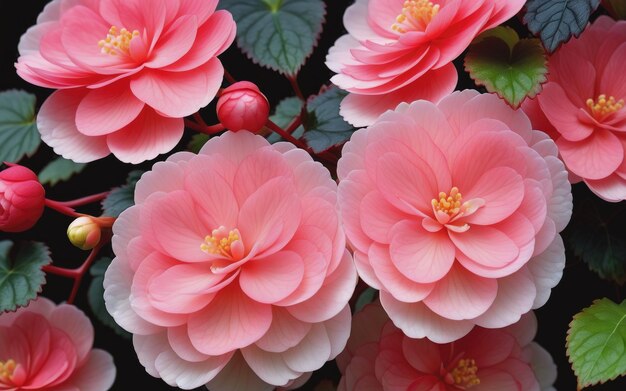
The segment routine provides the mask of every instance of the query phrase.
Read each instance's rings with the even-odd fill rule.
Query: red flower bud
[[[217,114],[220,121],[226,128],[232,131],[247,130],[253,132],[257,132],[266,124],[269,114],[270,107],[267,99],[255,84],[246,81],[242,81],[233,84],[224,90],[218,100],[217,105]]]
[[[35,173],[25,167],[17,165],[12,166],[0,172],[0,231],[11,232],[19,232],[27,230],[33,226],[39,219],[43,213],[45,198],[45,192],[43,187],[39,182]]]

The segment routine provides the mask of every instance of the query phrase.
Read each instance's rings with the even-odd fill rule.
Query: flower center
[[[111,26],[105,39],[99,41],[98,45],[101,49],[101,53],[112,55],[125,54],[129,53],[130,44],[133,38],[140,35],[138,29],[131,32],[124,28],[120,30],[115,26]]]
[[[587,106],[590,110],[593,115],[596,119],[601,119],[610,114],[620,110],[624,107],[625,103],[623,99],[616,101],[615,97],[611,96],[607,97],[605,94],[601,94],[595,101],[591,98],[586,101]]]
[[[468,389],[472,387],[480,384],[480,380],[477,375],[478,368],[474,359],[460,359],[456,367],[451,371],[451,374],[455,385],[459,388],[464,389]]]
[[[214,255],[219,255],[236,260],[243,258],[244,252],[243,242],[241,240],[241,235],[238,229],[228,230],[223,226],[220,226],[219,228],[212,230],[211,235],[207,235],[200,247],[203,252]]]
[[[433,4],[430,0],[406,0],[403,5],[402,11],[396,18],[396,23],[393,24],[391,29],[399,33],[404,33],[410,30],[415,30],[424,31],[433,18],[436,16],[441,6]]]
[[[15,370],[17,366],[16,362],[12,359],[7,360],[9,361],[4,362],[0,361],[0,382],[7,384],[12,378]]]
[[[433,207],[436,212],[440,211],[452,216],[456,215],[461,210],[462,202],[462,195],[457,187],[453,187],[450,192],[449,196],[444,192],[440,192],[437,200],[436,198],[431,201]]]

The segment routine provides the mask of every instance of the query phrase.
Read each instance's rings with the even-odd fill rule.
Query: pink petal
[[[102,136],[117,131],[135,120],[142,110],[145,104],[134,96],[130,90],[129,85],[127,81],[121,81],[98,89],[92,90],[81,100],[76,113],[76,125],[79,131],[87,136]]]
[[[338,197],[338,204],[341,210],[343,222],[346,232],[347,238],[353,247],[363,252],[367,252],[370,244],[371,240],[363,231],[361,220],[360,206],[365,196],[368,194],[370,185],[368,176],[365,171],[361,170],[352,172],[347,178],[341,180],[338,186],[337,199]]]
[[[506,277],[498,279],[498,294],[492,306],[483,314],[479,317],[475,319],[476,324],[482,327],[489,328],[500,328],[508,326],[516,322],[520,319],[521,315],[529,311],[533,307],[533,303],[537,293],[533,276],[527,268],[523,268],[516,273]]]
[[[135,164],[155,158],[160,154],[168,152],[173,149],[180,140],[183,134],[184,128],[183,120],[178,118],[169,118],[161,116],[154,110],[148,107],[145,107],[135,120],[125,127],[107,136],[106,140],[109,147],[115,156],[122,161]]]
[[[135,96],[166,116],[178,118],[190,115],[207,105],[215,96],[221,84],[223,76],[223,68],[219,60],[215,58],[197,68],[184,72],[169,72],[158,70],[145,70],[133,78],[130,83],[131,89]]]
[[[502,267],[515,259],[519,254],[519,249],[513,241],[501,231],[491,227],[474,225],[466,232],[461,233],[449,232],[450,238],[458,249],[469,258],[478,263],[490,267]]]
[[[256,342],[256,346],[267,352],[283,352],[299,344],[311,328],[311,323],[304,322],[295,318],[284,308],[272,306],[272,324],[266,334]]]
[[[403,221],[394,226],[392,239],[389,251],[393,263],[404,276],[418,283],[432,283],[440,280],[446,275],[454,263],[455,255],[455,249],[446,232],[442,231],[435,233],[428,232],[418,223]]]
[[[557,285],[561,279],[565,265],[565,249],[561,236],[557,235],[551,245],[542,253],[532,258],[529,262],[527,267],[532,274],[536,288],[537,294],[533,304],[533,308],[538,308],[544,305],[547,301],[551,293],[551,289]]]
[[[403,302],[412,303],[420,301],[429,295],[435,284],[425,284],[417,283],[409,279],[402,274],[392,262],[387,246],[375,244],[370,247],[368,255],[369,261],[377,279],[381,282],[381,292],[384,290],[390,293],[394,298]]]
[[[189,193],[180,190],[165,195],[160,200],[147,203],[141,217],[142,226],[149,227],[154,240],[170,255],[174,258],[192,262],[205,261],[209,259],[208,255],[201,251],[200,247],[209,231],[210,227],[204,227],[198,217],[195,204]]]
[[[577,142],[568,141],[563,138],[557,140],[557,144],[562,157],[567,167],[576,174],[586,179],[596,180],[605,178],[612,174],[622,163],[624,156],[624,148],[616,135],[609,131],[602,129],[596,129],[592,135],[583,141]]]
[[[88,137],[78,131],[74,120],[78,106],[87,93],[88,89],[72,89],[70,90],[60,90],[53,93],[43,104],[37,116],[37,126],[44,142],[54,149],[57,154],[77,162],[88,162],[105,157],[110,153],[105,137]]]
[[[276,387],[268,384],[259,378],[246,362],[241,353],[236,352],[228,363],[213,380],[206,384],[208,389],[219,391],[222,390],[246,390],[273,391]]]
[[[344,250],[344,254],[338,268],[330,275],[326,277],[324,284],[312,297],[300,303],[287,307],[288,312],[296,318],[302,321],[314,323],[325,321],[335,316],[345,307],[352,295],[358,281],[356,271],[351,256],[347,250]]]
[[[114,382],[116,375],[116,368],[112,357],[109,353],[99,349],[92,349],[86,359],[86,360],[63,385],[72,386],[76,387],[76,390],[85,391],[97,391],[110,389]]]
[[[135,190],[135,203],[138,204],[144,203],[150,195],[157,192],[163,192],[167,193],[179,190],[184,187],[184,169],[179,164],[169,161],[163,161],[154,163],[152,170],[144,173],[136,185]],[[132,224],[125,224],[123,226],[126,230]],[[137,237],[142,232],[137,228]],[[166,181],[163,180],[164,177],[169,179]]]
[[[232,189],[232,174],[235,168],[216,156],[199,155],[190,162],[186,168],[187,175],[184,180],[184,186],[193,198],[203,221],[212,230],[223,226],[229,229],[237,228],[237,220],[239,208]],[[203,169],[207,167],[215,167],[210,170]],[[246,243],[246,237],[241,238]]]
[[[272,390],[277,385],[286,385],[292,380],[297,378],[303,373],[289,368],[285,362],[282,354],[266,352],[262,350],[255,345],[252,345],[240,350],[251,370],[265,382],[272,385]],[[225,390],[232,388],[223,388]]]
[[[583,140],[591,135],[593,131],[593,127],[582,122],[578,118],[578,114],[581,108],[577,107],[570,101],[562,87],[555,83],[549,82],[543,86],[543,90],[538,97],[538,101],[543,112],[550,122],[565,139],[573,142]]]
[[[392,227],[397,223],[403,220],[410,220],[411,216],[397,209],[381,196],[380,192],[376,191],[371,191],[363,197],[359,210],[353,213],[360,213],[361,223],[361,227],[366,234],[373,240],[379,243],[383,243],[387,244],[391,242]]]
[[[253,134],[250,132],[224,132],[221,136],[211,138],[202,148],[199,153],[205,155],[219,154],[237,165],[251,154],[258,149],[265,147],[269,145],[268,141],[264,138],[258,135]]]
[[[440,370],[443,359],[444,359],[441,354],[440,347],[427,339],[402,338],[402,351],[407,362],[418,371],[424,373],[436,373]]]
[[[439,316],[422,303],[405,303],[395,300],[388,292],[380,291],[381,304],[395,325],[403,331],[409,338],[427,338],[436,343],[448,343],[461,338],[471,331],[474,325],[471,321],[455,321]]]
[[[94,330],[90,321],[84,313],[77,308],[73,306],[65,304],[60,304],[53,312],[49,318],[49,321],[52,325],[65,332],[72,341],[76,350],[77,358],[78,362],[82,362],[91,351],[94,339]]]
[[[284,178],[291,181],[293,177],[293,169],[289,166],[281,153],[269,147],[265,147],[257,150],[249,154],[238,166],[234,177],[233,190],[234,194],[239,205],[243,205],[247,199],[253,195],[266,183],[275,178]]]
[[[585,181],[591,190],[602,199],[611,202],[618,202],[626,199],[626,180],[617,174],[613,174],[605,178],[598,180],[587,180]]]
[[[190,50],[194,43],[198,29],[198,18],[194,15],[186,15],[177,19],[168,27],[168,31],[160,37],[160,38],[151,54],[152,59],[145,63],[146,67],[155,69],[165,67],[175,62],[185,55]]]
[[[184,56],[174,63],[164,68],[164,70],[171,71],[187,71],[195,68],[207,62],[212,58],[220,54],[230,46],[234,39],[236,31],[236,26],[231,14],[225,10],[219,10],[212,15],[208,21],[198,28],[196,39],[192,47]]]
[[[485,205],[464,220],[471,224],[489,225],[502,221],[511,215],[520,205],[524,197],[524,183],[521,176],[514,170],[508,167],[498,167],[485,172],[472,188],[463,192],[464,200],[470,200],[475,198],[479,198],[485,201]]]
[[[162,273],[151,278],[148,289],[151,303],[157,308],[165,312],[185,314],[195,312],[202,309],[214,298],[215,294],[206,292],[208,289],[215,285],[220,283],[224,278],[224,274],[216,275],[212,273],[210,264],[180,264],[169,268]]]
[[[494,279],[488,279],[477,276],[469,272],[459,265],[454,265],[444,279],[438,282],[432,292],[424,299],[424,303],[433,311],[439,315],[449,319],[456,320],[472,319],[486,312],[493,303],[496,297],[498,290],[498,282]]]
[[[171,327],[167,329],[167,341],[173,351],[177,355],[183,360],[190,362],[198,362],[205,361],[211,357],[207,355],[200,353],[192,344],[187,331],[187,326],[184,324],[177,327]]]
[[[274,254],[261,258],[257,258],[248,262],[242,267],[239,281],[242,291],[250,298],[258,302],[271,304],[281,300],[293,293],[302,281],[304,273],[304,267],[303,260],[297,253],[289,251],[281,251]]]
[[[189,317],[188,323],[190,340],[200,352],[210,355],[220,355],[248,346],[262,337],[270,327],[272,320],[272,313],[271,306],[254,301],[249,298],[236,285],[232,285],[219,292],[215,299],[202,311]]]
[[[357,127],[367,126],[373,124],[378,117],[387,110],[394,110],[400,103],[405,102],[410,103],[421,99],[436,102],[454,90],[457,83],[457,74],[453,64],[449,64],[436,70],[431,70],[411,83],[401,88],[386,94],[378,95],[363,95],[352,93],[342,100],[340,108],[340,114],[346,121]]]
[[[249,197],[241,207],[237,225],[245,242],[253,244],[253,252],[259,256],[264,252],[283,247],[293,236],[299,224],[301,212],[300,200],[293,188],[293,182],[285,178],[278,177],[271,180],[265,184]]]
[[[613,53],[611,57],[603,71],[602,77],[600,83],[600,92],[612,95],[617,99],[618,97],[622,98],[626,96],[626,77],[621,70],[620,64],[623,64],[626,58],[626,44],[622,43]]]

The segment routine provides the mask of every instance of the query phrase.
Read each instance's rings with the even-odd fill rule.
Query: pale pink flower
[[[351,335],[346,349],[337,359],[342,375],[337,391],[376,391],[397,390],[450,391],[470,389],[474,391],[554,391],[553,385],[557,375],[556,367],[549,353],[533,341],[537,330],[536,316],[531,312],[524,314],[516,324],[500,329],[475,328],[467,335],[453,343],[437,344],[425,339],[412,339],[404,335],[389,319],[378,303],[369,305],[355,315]]]
[[[205,106],[215,97],[223,79],[223,68],[216,56],[228,48],[234,39],[236,27],[231,15],[225,10],[215,11],[218,0],[124,0],[54,0],[46,6],[34,25],[22,37],[18,47],[20,55],[16,64],[18,74],[27,81],[43,87],[58,89],[44,103],[37,117],[37,123],[42,139],[60,155],[78,162],[94,161],[111,153],[124,162],[139,163],[171,150],[182,137],[184,126],[182,118]]]
[[[0,390],[54,390],[105,391],[110,389],[115,379],[116,371],[111,355],[103,350],[92,349],[94,334],[93,326],[85,314],[73,305],[63,304],[57,305],[42,296],[14,312],[0,313]]]
[[[326,60],[327,66],[337,74],[330,81],[351,93],[341,103],[341,115],[349,122],[357,126],[366,126],[372,124],[378,116],[388,109],[392,110],[400,103],[423,99],[436,102],[453,91],[457,82],[457,72],[451,62],[463,52],[477,35],[486,30],[496,26],[513,16],[521,9],[525,2],[521,0],[502,1],[492,0],[358,0],[345,11],[343,21],[348,33],[340,38],[330,50]]]
[[[286,385],[319,368],[343,349],[348,337],[351,315],[347,304],[356,284],[356,273],[351,257],[345,248],[345,237],[336,208],[336,185],[325,168],[304,151],[288,143],[269,144],[263,137],[247,132],[227,132],[208,141],[198,155],[186,152],[174,154],[167,161],[158,163],[138,181],[135,193],[135,205],[124,212],[114,224],[113,249],[116,255],[104,278],[106,307],[119,325],[134,334],[134,345],[140,361],[151,375],[161,378],[171,385],[189,390],[207,383],[211,390],[263,390]]]
[[[383,114],[374,125],[356,132],[345,146],[338,167],[339,183],[338,198],[348,239],[353,247],[356,266],[361,277],[371,286],[380,290],[382,304],[396,325],[412,338],[427,337],[435,342],[446,343],[466,335],[475,325],[497,329],[513,323],[524,313],[545,303],[552,288],[560,279],[564,265],[564,248],[559,232],[564,229],[571,215],[572,202],[570,184],[554,143],[542,132],[532,130],[529,120],[522,111],[514,111],[495,96],[468,90],[451,94],[436,105],[426,101],[402,104],[395,110]]]
[[[567,169],[573,174],[573,180],[582,179],[595,194],[608,201],[617,202],[626,199],[626,162],[624,158],[626,147],[626,73],[623,68],[626,61],[626,21],[615,21],[603,15],[589,26],[581,35],[562,46],[549,60],[549,70],[548,81],[536,99],[527,101],[522,105],[536,128],[544,130],[554,139]]]

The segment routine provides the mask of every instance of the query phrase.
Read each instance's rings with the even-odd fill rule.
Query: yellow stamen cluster
[[[451,216],[455,215],[459,212],[462,205],[462,195],[457,187],[453,187],[450,192],[449,196],[444,192],[439,192],[438,199],[434,199],[431,201],[432,205],[436,211],[442,211],[446,213]]]
[[[395,32],[404,33],[409,30],[413,30],[424,31],[433,18],[436,16],[441,6],[433,4],[430,0],[406,0],[403,5],[401,14],[396,17],[396,22],[391,27]]]
[[[586,104],[596,118],[600,118],[617,111],[623,108],[625,104],[623,99],[616,101],[615,97],[611,96],[607,97],[605,94],[601,94],[595,101],[591,98],[586,101]]]
[[[132,39],[140,34],[138,30],[135,30],[131,32],[125,28],[118,30],[117,26],[112,26],[109,31],[106,38],[98,42],[98,45],[101,49],[102,53],[111,55],[128,54]]]
[[[15,361],[11,359],[7,360],[9,361],[4,362],[0,361],[0,380],[6,380],[10,379],[13,375],[14,372],[17,365]]]
[[[480,384],[480,380],[477,375],[478,368],[474,359],[461,359],[451,373],[452,376],[456,385],[465,389],[475,386]]]
[[[222,226],[220,229],[216,229],[212,231],[212,235],[207,235],[200,247],[203,252],[210,254],[221,255],[227,257],[232,257],[231,248],[231,244],[240,239],[239,230],[230,230],[226,236],[223,231],[225,231]]]

